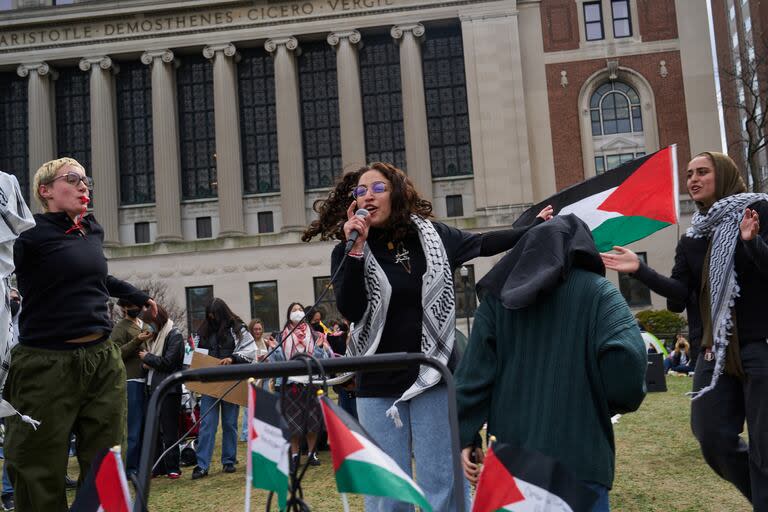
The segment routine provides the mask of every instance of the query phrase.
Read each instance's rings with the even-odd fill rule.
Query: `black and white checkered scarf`
[[[454,346],[455,306],[454,292],[451,268],[443,242],[431,222],[411,214],[411,219],[417,229],[426,261],[426,271],[423,276],[422,291],[423,318],[422,322],[421,353],[447,364]],[[362,319],[353,325],[347,352],[347,356],[368,356],[376,353],[384,327],[392,290],[386,275],[366,243],[364,250],[364,279],[368,304]],[[387,413],[398,427],[402,426],[396,403],[409,400],[440,382],[440,373],[432,367],[421,366],[416,381],[394,403]]]
[[[724,197],[713,204],[706,213],[696,212],[692,218],[692,226],[686,231],[686,235],[693,238],[711,238],[711,245],[708,276],[702,276],[703,279],[709,278],[710,290],[711,319],[715,365],[713,376],[709,385],[692,395],[696,398],[713,389],[725,367],[726,352],[733,323],[731,312],[739,293],[734,261],[735,249],[740,236],[740,225],[747,207],[759,201],[768,200],[768,195],[757,193],[741,193]]]

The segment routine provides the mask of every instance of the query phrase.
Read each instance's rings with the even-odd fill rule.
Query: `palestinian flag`
[[[287,493],[289,485],[289,438],[287,425],[280,410],[279,396],[258,387],[252,382],[249,386],[248,413],[250,420],[248,442],[250,455],[248,462],[248,474],[253,488],[273,491],[277,496],[280,510],[285,510],[287,501]]]
[[[128,485],[120,454],[120,446],[109,449],[105,449],[97,455],[92,464],[88,475],[78,492],[69,512],[130,512],[133,507],[131,501]]]
[[[487,452],[477,487],[472,512],[494,512],[501,511],[528,512],[532,511],[583,512],[591,511],[598,496],[579,481],[561,464],[551,457],[529,450],[494,442]]]
[[[355,419],[325,396],[319,397],[325,421],[333,467],[339,492],[385,497],[416,505],[426,512],[432,510],[422,490],[381,448],[376,445]]]
[[[515,227],[528,225],[545,206],[551,204],[557,214],[574,214],[583,220],[591,229],[598,251],[606,252],[616,245],[626,245],[641,239],[678,221],[678,190],[676,146],[672,145],[659,151],[628,162],[616,168],[565,189],[529,209],[514,223]]]

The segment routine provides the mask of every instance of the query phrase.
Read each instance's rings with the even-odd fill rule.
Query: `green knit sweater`
[[[596,274],[574,268],[564,283],[533,305],[521,310],[507,310],[496,298],[488,296],[477,310],[470,341],[456,373],[461,446],[470,446],[484,422],[488,422],[488,433],[496,436],[498,441],[532,449],[559,459],[579,479],[598,483],[610,488],[614,478],[615,449],[611,415],[637,410],[645,395],[645,373],[647,362],[645,347],[636,323],[624,299],[610,282]]]
[[[141,365],[141,361],[138,356],[138,352],[142,349],[147,349],[137,337],[141,331],[138,325],[125,317],[115,325],[110,336],[110,340],[120,347],[123,361],[126,368],[127,379],[137,379],[144,378],[144,371]]]

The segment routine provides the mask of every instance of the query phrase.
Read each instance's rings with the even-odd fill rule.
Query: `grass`
[[[649,394],[638,412],[622,416],[615,428],[617,453],[615,484],[610,496],[612,509],[616,511],[647,512],[738,512],[751,510],[749,503],[728,483],[718,477],[704,462],[689,427],[690,403],[684,393],[690,390],[691,379],[686,377],[668,377],[669,392]],[[191,482],[191,468],[185,468],[181,479],[173,481],[160,477],[152,481],[149,504],[152,511],[171,512],[218,512],[239,511],[244,509],[245,443],[238,443],[238,457],[241,461],[235,474],[222,474],[220,462],[220,445],[216,447],[209,477]],[[306,500],[314,512],[336,512],[343,509],[335,486],[328,452],[321,452],[322,466],[308,469],[304,487]],[[252,496],[252,511],[265,510],[266,492],[254,490]],[[363,510],[361,497],[350,496],[351,511]],[[75,460],[71,458],[70,475],[77,474]],[[68,499],[74,499],[71,490]]]

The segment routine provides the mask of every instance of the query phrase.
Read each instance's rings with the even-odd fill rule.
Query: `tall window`
[[[216,197],[217,192],[216,187],[217,183],[215,130],[212,67],[211,62],[203,57],[185,56],[177,73],[182,181],[182,199],[190,199]]]
[[[337,79],[335,51],[326,41],[302,44],[302,54],[298,60],[300,91],[305,177],[305,184],[308,189],[332,186],[336,175],[340,173],[342,169]]]
[[[585,2],[583,5],[583,12],[584,16],[586,40],[589,41],[601,40],[605,38],[604,34],[601,1],[595,1],[593,2]]]
[[[14,73],[0,73],[0,171],[12,174],[17,178],[24,198],[29,202],[28,172],[28,124],[27,101],[27,81],[19,77]]]
[[[610,170],[628,161],[646,154],[640,97],[633,87],[621,81],[616,80],[607,82],[598,87],[590,98],[590,108],[592,136],[595,152],[595,170],[597,174]]]
[[[282,319],[279,311],[278,292],[277,281],[266,281],[262,282],[251,282],[249,285],[250,293],[251,315],[252,319],[261,319],[264,324],[264,328],[265,332],[279,331],[282,326]]]
[[[615,38],[622,38],[632,36],[632,32],[629,0],[611,0],[611,8],[613,20],[613,30]]]
[[[651,306],[651,300],[650,289],[644,283],[628,274],[619,273],[619,288],[627,303],[631,307]],[[638,256],[642,262],[647,263],[647,253],[639,251]]]
[[[238,66],[241,138],[244,192],[248,194],[280,191],[279,178],[277,142],[275,83],[273,59],[262,49],[244,49],[242,53],[242,59]]]
[[[333,287],[332,285],[325,294],[322,299],[318,304],[317,309],[322,312],[323,322],[328,326],[330,326],[329,322],[333,320],[340,319],[342,316],[338,310],[336,304]],[[323,292],[330,282],[330,276],[325,276],[321,277],[313,277],[315,303],[317,302]]]
[[[381,161],[391,163],[404,170],[406,165],[405,154],[399,48],[394,42],[391,36],[387,35],[365,37],[365,43],[359,52],[364,124],[367,162]]]
[[[89,73],[82,71],[78,68],[59,68],[59,78],[55,81],[56,114],[57,156],[74,158],[83,165],[88,175],[92,176],[91,163],[90,103],[90,88]]]
[[[460,26],[429,29],[422,53],[431,165],[433,178],[473,174],[472,161],[462,38]]]
[[[154,184],[152,116],[151,95],[151,79],[149,67],[139,62],[121,63],[121,70],[117,77],[117,105],[120,181],[120,192],[121,204],[134,204],[151,203],[155,201]]]
[[[196,287],[186,287],[186,304],[188,327],[188,332],[193,333],[197,332],[202,322],[205,318],[205,309],[213,301],[213,286],[200,286]]]

